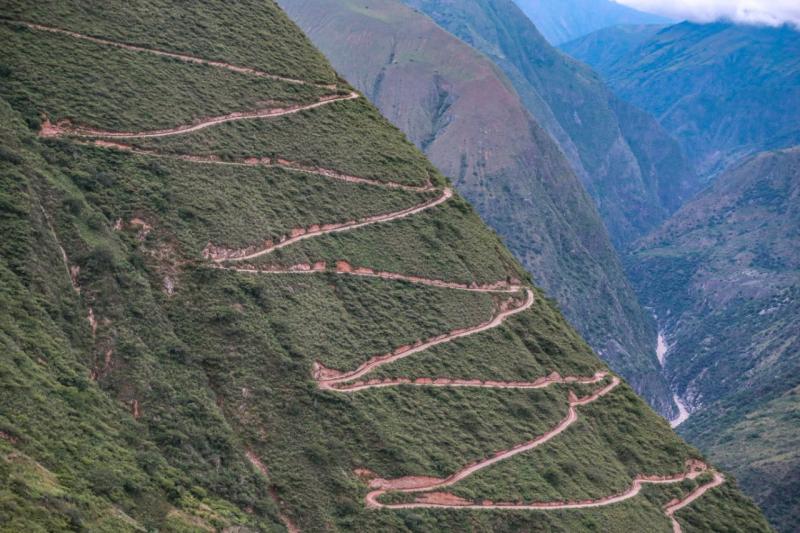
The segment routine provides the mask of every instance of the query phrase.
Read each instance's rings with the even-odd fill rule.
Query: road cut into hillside
[[[421,192],[437,191],[439,195],[413,206],[392,212],[372,215],[356,220],[296,228],[280,239],[238,249],[209,244],[202,254],[209,267],[250,275],[328,274],[357,276],[457,290],[513,294],[498,305],[493,316],[484,323],[459,329],[395,349],[390,353],[373,356],[353,370],[343,371],[328,368],[318,361],[312,365],[312,376],[319,388],[330,392],[355,394],[365,390],[407,386],[434,387],[512,389],[539,389],[555,384],[592,384],[608,382],[588,396],[580,397],[569,390],[567,416],[542,435],[468,464],[446,478],[410,476],[393,479],[381,478],[365,469],[357,469],[360,477],[369,472],[368,492],[365,497],[366,506],[373,509],[445,508],[460,509],[557,510],[608,506],[636,497],[645,484],[671,484],[693,479],[710,470],[703,462],[688,460],[685,472],[667,476],[638,475],[624,492],[601,498],[578,501],[534,502],[473,502],[441,490],[454,485],[479,471],[545,444],[565,431],[577,421],[580,407],[597,401],[620,385],[621,379],[601,370],[590,376],[562,376],[555,372],[530,382],[486,380],[475,377],[401,377],[365,380],[360,379],[379,368],[442,344],[499,327],[508,318],[531,308],[534,303],[534,290],[513,278],[482,284],[457,282],[354,266],[342,258],[331,267],[322,261],[288,265],[251,266],[245,262],[308,239],[406,218],[436,207],[455,196],[450,186],[435,187],[430,183],[415,185],[366,178],[276,157],[255,156],[229,162],[213,155],[168,154],[139,148],[108,139],[133,139],[182,135],[234,121],[269,119],[318,108],[336,102],[360,98],[359,93],[339,91],[310,103],[237,112],[198,119],[192,123],[171,128],[134,132],[111,131],[77,126],[65,121],[54,124],[45,119],[40,133],[42,137],[65,138],[102,148],[128,152],[136,156],[168,157],[194,164],[210,164],[278,167],[341,181]],[[26,22],[3,21],[25,26],[33,30],[50,32],[107,46],[157,55],[245,74],[336,90],[337,86],[294,79],[220,61],[113,41],[58,28]],[[673,515],[725,481],[723,474],[713,471],[713,479],[665,506],[664,513],[671,520],[674,531],[680,533],[681,527]],[[392,493],[415,493],[416,499],[408,502],[382,503],[379,498]],[[254,467],[267,476],[266,466],[249,449],[245,454]],[[282,510],[278,515],[291,532],[299,530]],[[273,494],[280,507],[281,501]]]

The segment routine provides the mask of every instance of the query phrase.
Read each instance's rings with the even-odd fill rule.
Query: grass
[[[273,154],[308,165],[325,167],[371,179],[421,185],[431,179],[441,186],[444,181],[434,168],[399,131],[384,118],[363,97],[354,100],[340,101],[321,107],[272,119],[232,122],[182,136],[138,140],[137,145],[167,152],[198,154],[215,154],[231,158],[238,158]]]
[[[318,360],[328,366],[348,371],[372,356],[390,352],[396,347],[487,321],[494,315],[492,298],[485,294],[446,290],[378,280],[332,276],[253,275],[204,270],[200,270],[184,282],[189,295],[205,295],[210,287],[219,286],[222,290],[214,297],[185,302],[181,307],[198,322],[207,321],[218,326],[205,332],[218,331],[217,343],[225,343],[245,337],[254,329],[269,328],[280,342],[305,363],[308,378],[312,362]],[[260,326],[247,325],[249,316]]]
[[[80,147],[65,141],[49,143],[52,149],[47,154],[68,170],[88,202],[102,206],[107,223],[113,224],[118,218],[126,222],[135,217],[144,219],[159,232],[178,241],[183,252],[191,258],[197,258],[208,242],[229,247],[244,247],[289,234],[292,228],[335,222],[342,222],[380,212],[389,212],[416,205],[435,196],[435,193],[415,193],[394,189],[381,190],[376,196],[374,186],[352,184],[306,173],[275,168],[195,164],[166,158],[133,155],[100,148]]]
[[[312,102],[330,91],[312,86],[299,85],[233,72],[227,70],[106,46],[69,37],[7,24],[0,24],[0,38],[8,45],[0,66],[3,77],[0,93],[16,107],[22,110],[30,123],[35,125],[43,113],[53,121],[67,119],[76,124],[119,131],[165,128],[190,123],[199,118],[286,104]]]
[[[604,367],[591,353],[584,343],[571,331],[566,331],[559,327],[559,318],[550,305],[538,294],[531,310],[511,317],[500,327],[435,347],[415,355],[413,359],[401,360],[377,370],[373,377],[431,377],[478,378],[490,380],[523,380],[532,381],[556,371],[563,375],[590,376]]]
[[[0,425],[15,453],[25,455],[52,474],[42,479],[64,491],[48,492],[26,478],[14,483],[4,483],[0,507],[3,522],[23,530],[82,528],[117,530],[124,529],[113,517],[125,513],[145,528],[160,528],[168,511],[178,505],[188,491],[198,491],[198,506],[217,507],[220,499],[229,498],[238,507],[253,506],[258,514],[252,518],[241,511],[230,524],[247,524],[268,529],[277,519],[263,488],[225,430],[224,423],[213,415],[214,406],[196,373],[175,371],[174,360],[164,356],[177,339],[164,330],[163,316],[155,306],[145,278],[130,266],[124,242],[116,241],[108,227],[89,223],[98,213],[87,204],[77,215],[61,211],[59,198],[79,193],[68,177],[49,164],[36,152],[39,148],[18,117],[5,104],[0,109],[2,117],[3,215],[0,221],[5,236],[0,270],[4,316],[0,331],[4,357],[0,358],[2,386]],[[115,352],[115,372],[101,383],[92,380],[89,373],[108,346]],[[59,244],[70,250],[70,260],[81,267],[82,293],[74,292],[61,259]],[[140,399],[144,410],[165,425],[139,423],[130,414],[130,400]],[[101,323],[93,340],[86,317],[88,305],[92,305]],[[223,472],[206,471],[206,460],[223,457],[228,468]],[[148,401],[146,390],[172,395],[172,401],[161,404]],[[41,208],[51,210],[46,219]]]
[[[3,17],[50,25],[90,35],[132,44],[195,55],[207,59],[232,62],[239,65],[262,69],[271,73],[317,82],[331,83],[336,81],[335,74],[325,59],[295,25],[290,23],[278,6],[273,2],[241,1],[234,5],[226,2],[187,2],[177,5],[166,0],[148,0],[140,2],[126,2],[122,0],[112,0],[99,6],[88,2],[48,0],[33,4],[23,1],[11,0],[4,3]]]
[[[497,501],[546,501],[568,499],[598,498],[627,490],[637,474],[657,475],[674,474],[685,471],[684,460],[697,455],[675,436],[668,440],[663,434],[663,420],[649,415],[638,405],[638,400],[629,388],[613,391],[589,405],[578,407],[578,420],[562,434],[548,443],[525,454],[517,456],[477,473],[455,487],[455,493],[471,499],[491,499]]]
[[[408,218],[363,228],[358,231],[327,235],[278,251],[263,262],[291,264],[308,260],[330,260],[347,259],[354,265],[371,267],[377,270],[396,272],[464,283],[491,283],[511,277],[524,278],[521,269],[493,232],[484,226],[466,202],[457,198]],[[487,249],[497,253],[486,254]]]
[[[492,314],[492,295],[333,275],[284,276],[244,275],[198,266],[197,254],[208,241],[229,245],[247,245],[297,226],[356,217],[417,204],[426,195],[346,184],[291,171],[191,164],[40,140],[31,130],[30,110],[48,109],[98,121],[125,107],[127,123],[156,128],[158,106],[184,101],[179,92],[166,93],[163,105],[135,98],[106,99],[99,79],[97,107],[76,96],[68,59],[52,90],[38,87],[36,69],[48,64],[45,45],[30,47],[31,70],[11,69],[15,99],[0,104],[0,231],[0,299],[4,312],[0,333],[4,356],[0,360],[0,446],[5,459],[12,452],[30,458],[23,468],[0,462],[0,474],[15,482],[0,484],[0,518],[22,530],[142,528],[169,531],[220,529],[281,530],[273,491],[301,529],[377,531],[533,529],[536,522],[564,530],[596,527],[608,520],[635,526],[652,520],[653,508],[646,500],[600,513],[576,515],[375,512],[364,508],[365,485],[353,473],[354,467],[372,468],[384,475],[449,474],[467,462],[541,434],[565,415],[565,386],[532,391],[387,389],[348,395],[320,390],[310,377],[313,360],[344,369],[401,345],[487,320]],[[75,2],[11,3],[5,14],[111,38],[237,62],[306,79],[331,80],[334,73],[274,4],[113,2],[102,5]],[[279,119],[232,124],[158,143],[159,149],[230,156],[276,155],[381,180],[446,184],[425,159],[362,98]],[[524,276],[519,265],[463,199],[456,197],[444,205],[408,219],[312,240],[264,259],[286,264],[310,257],[456,281],[487,281]],[[600,365],[550,302],[540,297],[534,309],[493,333],[469,339],[477,354],[502,336],[492,365],[497,376],[511,376],[526,363],[528,375],[550,369],[592,374]],[[628,389],[582,410],[593,421],[591,446],[581,458],[616,457],[623,470],[671,471],[685,445]],[[137,55],[123,74],[138,84],[155,69],[166,87],[191,79],[207,89],[203,105],[226,106],[250,90],[250,82],[223,84],[229,75]],[[440,367],[425,354],[420,370],[465,371],[475,356]],[[103,51],[81,51],[90,67],[118,72]],[[194,108],[174,106],[170,120],[210,111],[199,104]],[[490,490],[511,491],[523,480],[514,472]],[[245,457],[248,450],[262,459],[267,474],[257,472]],[[154,227],[147,235],[129,223],[136,216]],[[90,309],[98,324],[93,332],[87,319]],[[174,282],[174,294],[164,289],[167,278]]]

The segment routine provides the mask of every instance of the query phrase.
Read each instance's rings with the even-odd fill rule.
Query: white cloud
[[[789,23],[800,29],[800,0],[615,0],[616,2],[645,11],[681,20],[685,19],[702,23],[720,20],[728,20],[739,23],[777,26],[785,23]]]

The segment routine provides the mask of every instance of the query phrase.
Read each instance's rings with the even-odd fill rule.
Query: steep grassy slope
[[[702,177],[711,178],[742,159],[761,151],[791,146],[800,143],[800,59],[800,32],[787,25],[779,28],[742,26],[720,23],[702,25],[685,22],[661,30],[643,43],[612,61],[593,62],[594,56],[583,42],[595,39],[591,34],[567,49],[578,58],[595,66],[619,96],[649,112],[680,141],[695,168]],[[613,40],[614,30],[607,30],[606,40]]]
[[[800,150],[796,148],[762,154],[724,174],[712,186],[679,211],[665,226],[641,242],[631,259],[631,272],[647,303],[656,309],[669,346],[664,369],[693,413],[681,432],[739,474],[746,488],[764,505],[768,514],[781,529],[791,531],[798,518],[797,498],[798,450],[797,386],[800,382],[798,285],[800,281],[800,203]]]
[[[394,124],[401,128],[444,174],[453,177],[456,188],[473,204],[482,218],[495,229],[542,288],[558,301],[567,318],[614,369],[622,373],[656,408],[670,415],[673,407],[671,393],[661,377],[649,340],[653,337],[594,206],[554,142],[529,115],[509,82],[487,58],[441,28],[428,18],[395,0],[370,0],[366,3],[335,0],[285,0],[281,4],[343,75],[365,93]]]
[[[642,12],[611,0],[515,0],[525,14],[536,26],[549,43],[556,46],[610,26],[645,24],[665,24],[669,20],[654,14]]]
[[[2,117],[2,337],[4,345],[0,418],[0,517],[9,530],[351,530],[360,531],[561,529],[668,530],[673,523],[694,531],[699,502],[703,524],[766,530],[758,510],[738,494],[733,480],[689,460],[698,458],[617,376],[611,376],[541,293],[523,281],[519,264],[426,160],[365,102],[336,79],[326,63],[273,3],[183,4],[177,14],[168,2],[47,2],[4,5],[5,14],[73,30],[119,44],[136,44],[124,80],[134,95],[161,86],[165,107],[185,108],[173,85],[196,74],[197,65],[259,79],[274,71],[283,76],[275,93],[254,92],[257,108],[244,110],[214,86],[192,95],[199,111],[186,123],[161,124],[146,103],[130,106],[119,90],[97,91],[85,117],[65,71],[54,69],[47,98],[25,82],[30,74],[18,64],[4,65]],[[479,501],[471,508],[432,506],[457,497],[425,494],[411,511],[391,502],[438,483],[429,477],[392,479],[397,476],[490,474],[502,459],[521,460],[524,450],[546,451],[558,438],[576,434],[592,439],[591,428],[575,425],[599,414],[603,431],[594,441],[613,463],[613,482],[591,508],[552,502],[550,487],[526,487],[529,509]],[[441,357],[443,379],[376,383],[370,373],[466,339],[477,343],[473,355],[512,375],[514,364],[543,370],[535,381],[492,382]],[[323,252],[350,263],[289,265],[281,261],[298,248],[326,239]],[[544,479],[554,491],[572,476],[589,479],[597,465],[566,461]],[[439,251],[443,261],[425,265],[438,279],[420,277],[414,256],[427,250]],[[519,348],[513,352],[495,351],[485,334],[492,332]],[[523,496],[510,479],[486,488],[515,498]],[[135,76],[154,55],[164,63],[157,76]],[[398,228],[392,240],[357,236],[380,228]],[[329,99],[290,91],[296,85],[325,89]],[[18,32],[51,35],[41,28],[2,22]],[[382,261],[398,268],[383,274],[363,268]],[[637,432],[613,434],[632,418]],[[576,444],[568,452],[587,458],[591,450]],[[48,51],[52,58],[66,55],[56,41]],[[601,499],[626,484],[630,487],[610,500]],[[157,55],[166,49],[194,58]],[[456,284],[456,278],[493,284]]]
[[[548,44],[535,27],[511,0],[471,0],[464,2],[449,0],[406,0],[407,4],[419,9],[435,20],[438,24],[488,56],[506,73],[529,111],[557,142],[596,203],[614,244],[621,249],[656,226],[683,203],[694,190],[694,178],[687,165],[680,148],[652,117],[616,98],[591,69],[561,53]]]

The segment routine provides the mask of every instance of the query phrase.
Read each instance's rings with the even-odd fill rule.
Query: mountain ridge
[[[648,111],[680,141],[701,179],[707,183],[730,166],[759,152],[797,145],[800,134],[797,129],[798,71],[797,52],[800,48],[800,32],[789,26],[774,28],[736,25],[722,22],[707,24],[683,22],[637,38],[625,45],[624,30],[610,29],[565,45],[564,49],[594,66],[620,97]],[[601,55],[593,52],[592,43],[596,38],[620,55],[615,57],[608,53]]]
[[[606,27],[631,24],[662,24],[670,21],[661,16],[641,11],[612,0],[517,0],[517,4],[551,44],[557,46]]]

